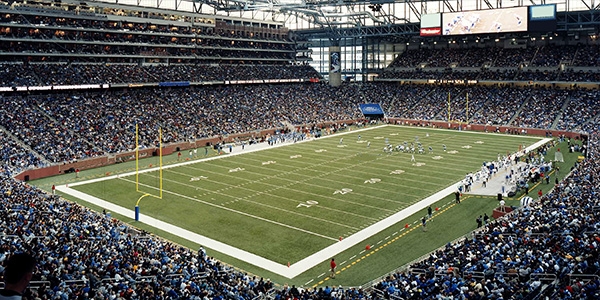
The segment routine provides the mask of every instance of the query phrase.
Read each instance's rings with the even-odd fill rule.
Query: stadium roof
[[[557,4],[557,11],[587,11],[600,9],[600,4],[595,0],[455,0],[284,0],[93,0],[85,2],[89,4],[96,2],[130,5],[211,15],[217,15],[282,23],[287,27],[293,30],[298,30],[332,28],[358,28],[372,26],[387,26],[412,23],[418,24],[422,14],[488,9],[547,4]]]

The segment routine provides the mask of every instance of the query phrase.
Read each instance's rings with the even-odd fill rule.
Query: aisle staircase
[[[14,141],[23,148],[36,157],[44,164],[47,165],[51,164],[51,162],[47,160],[44,156],[39,153],[31,148],[31,147],[17,137],[4,127],[4,126],[0,125],[0,131],[1,131],[10,139]]]

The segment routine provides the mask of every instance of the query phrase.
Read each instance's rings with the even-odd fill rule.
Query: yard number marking
[[[312,200],[309,200],[303,203],[299,203],[297,206],[297,208],[302,207],[310,207],[314,205],[316,205],[320,204],[316,201]]]
[[[353,190],[349,188],[342,188],[341,190],[337,190],[332,194],[342,194],[342,195],[352,192]]]

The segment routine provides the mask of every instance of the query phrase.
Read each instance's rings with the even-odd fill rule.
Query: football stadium
[[[1,153],[0,299],[99,299],[304,300],[513,299],[600,299],[600,202],[599,198],[600,146],[600,7],[594,0],[538,1],[416,1],[176,0],[172,1],[124,0],[0,0],[0,131]]]

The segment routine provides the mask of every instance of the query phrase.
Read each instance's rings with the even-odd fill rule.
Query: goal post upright
[[[450,97],[450,92],[448,92],[447,108],[448,112],[448,123],[452,122],[451,121],[451,106],[450,99],[451,95]]]
[[[142,193],[142,195],[137,201],[135,205],[135,220],[139,222],[140,209],[139,205],[143,197],[148,197],[148,196],[160,199],[163,199],[163,159],[162,130],[161,126],[158,129],[158,145],[159,167],[159,193],[158,195],[145,192],[139,189],[139,157],[140,159],[139,150],[139,127],[136,122],[135,139],[135,153],[136,167],[135,165],[136,173],[136,192]]]
[[[136,191],[139,192],[139,128],[138,123],[136,123],[135,140],[135,151],[136,171]]]
[[[163,156],[162,137],[162,129],[163,128],[159,127],[159,199],[163,199]]]
[[[465,111],[466,115],[465,122],[468,126],[469,120],[469,94],[467,91],[466,96],[466,113]]]

